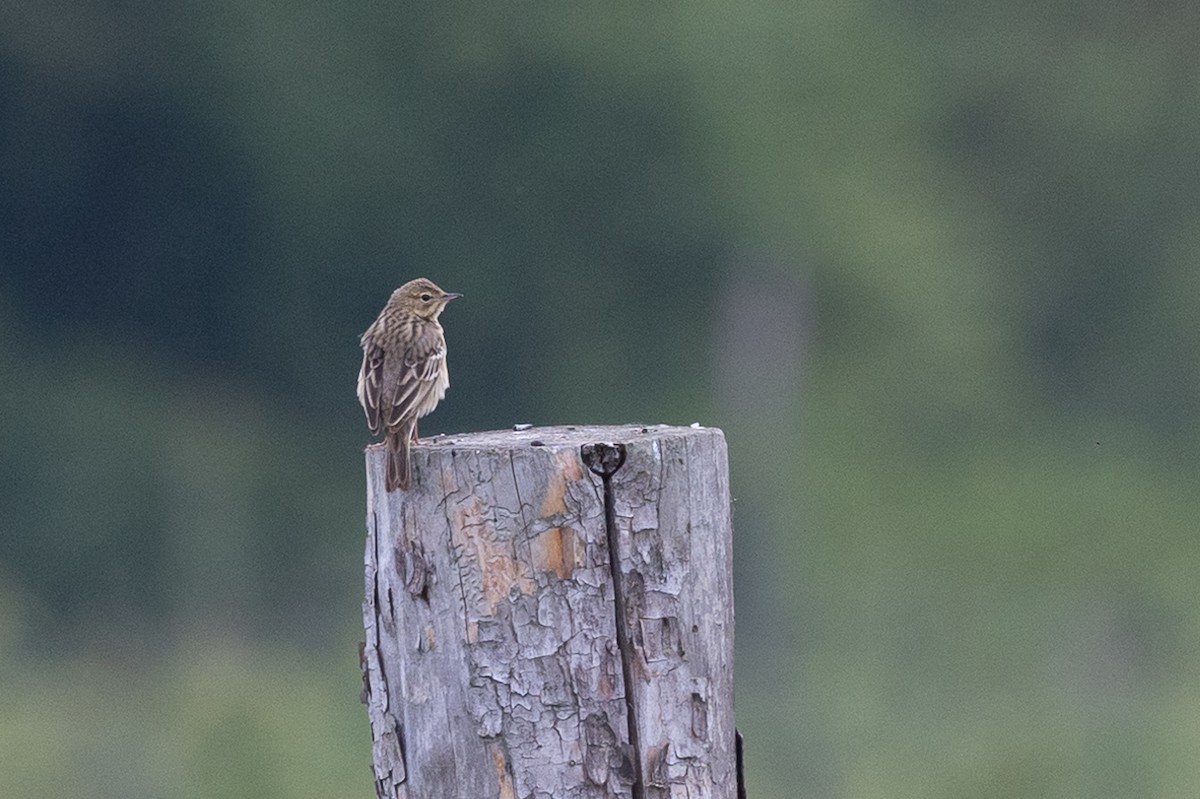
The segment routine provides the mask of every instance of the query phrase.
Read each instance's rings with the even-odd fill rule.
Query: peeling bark
[[[362,659],[378,796],[390,799],[605,799],[732,798],[736,795],[735,733],[733,724],[731,534],[725,443],[719,429],[658,427],[542,428],[435,438],[415,448],[412,490],[384,492],[384,452],[375,446],[367,450],[368,510]],[[588,444],[620,447],[624,462],[599,457],[580,453]]]

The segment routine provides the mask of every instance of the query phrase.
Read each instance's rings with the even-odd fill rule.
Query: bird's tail
[[[397,489],[408,490],[411,483],[411,431],[409,425],[404,425],[398,430],[389,431],[386,438],[388,456],[386,468],[386,490],[390,492]]]

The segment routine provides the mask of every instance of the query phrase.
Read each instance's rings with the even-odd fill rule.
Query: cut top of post
[[[535,427],[519,424],[510,429],[456,434],[441,434],[422,438],[418,448],[441,449],[469,449],[488,450],[519,449],[531,447],[547,447],[553,449],[577,448],[594,443],[629,443],[648,440],[693,435],[698,430],[706,430],[719,434],[720,430],[693,425],[689,427],[660,424],[654,425],[583,425]],[[372,447],[382,447],[378,443]]]

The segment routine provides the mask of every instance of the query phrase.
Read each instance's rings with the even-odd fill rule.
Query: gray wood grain
[[[399,799],[469,799],[733,798],[736,792],[733,711],[733,614],[729,494],[724,437],[715,428],[639,427],[536,428],[431,438],[415,448],[412,490],[384,492],[384,453],[378,446],[367,449],[368,503],[364,615],[364,676],[378,794]],[[626,461],[609,480],[618,564],[610,564],[603,481],[582,463],[580,448],[600,441],[623,445]],[[623,599],[623,624],[617,625],[617,591]]]

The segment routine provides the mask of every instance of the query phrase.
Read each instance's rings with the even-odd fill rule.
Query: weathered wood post
[[[737,791],[733,702],[733,615],[730,504],[724,436],[716,428],[642,427],[535,428],[434,438],[415,448],[412,490],[385,493],[383,449],[367,449],[368,507],[365,579],[363,668],[378,796],[390,799],[555,799],[626,797],[630,799],[735,799]]]

